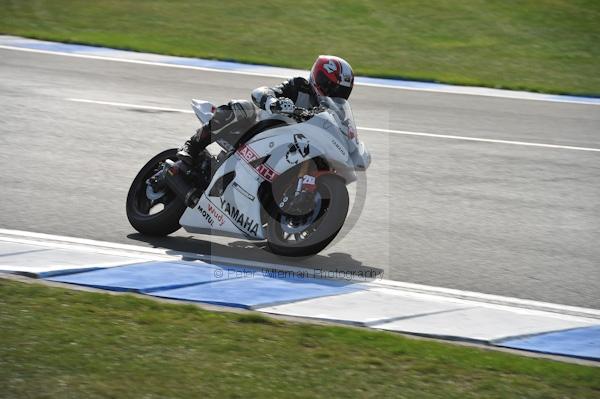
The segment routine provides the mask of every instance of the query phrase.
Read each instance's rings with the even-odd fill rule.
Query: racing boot
[[[208,124],[197,130],[195,134],[187,140],[177,153],[177,158],[189,166],[193,166],[198,160],[200,152],[202,152],[210,142],[210,132],[211,130]]]

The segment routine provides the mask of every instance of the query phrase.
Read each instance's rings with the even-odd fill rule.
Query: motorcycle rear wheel
[[[186,208],[185,204],[166,185],[162,190],[163,196],[154,200],[148,198],[147,191],[147,180],[160,170],[160,165],[168,159],[176,161],[176,157],[177,149],[169,149],[160,153],[147,162],[144,166],[138,173],[132,183],[129,190],[126,202],[126,211],[127,217],[131,225],[139,232],[146,235],[165,236],[176,231],[180,228],[179,220]]]
[[[334,175],[323,175],[317,181],[318,209],[313,209],[317,214],[309,218],[311,224],[298,227],[293,224],[292,218],[275,205],[275,211],[269,214],[266,234],[268,247],[274,254],[297,257],[315,255],[329,245],[341,229],[347,216],[349,205],[349,196],[343,179]],[[299,232],[291,232],[289,231],[303,230]]]

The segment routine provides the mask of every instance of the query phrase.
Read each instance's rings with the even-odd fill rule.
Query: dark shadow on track
[[[184,252],[231,258],[239,260],[239,264],[243,265],[249,261],[262,262],[277,265],[285,265],[313,269],[316,276],[360,280],[364,275],[367,279],[384,278],[383,269],[367,266],[356,260],[348,253],[335,253],[298,258],[275,255],[267,250],[265,242],[236,241],[225,245],[204,240],[194,237],[169,236],[163,237],[148,236],[137,233],[127,235],[129,239],[145,242],[156,248],[161,248],[174,251],[172,255],[177,255],[177,252]]]

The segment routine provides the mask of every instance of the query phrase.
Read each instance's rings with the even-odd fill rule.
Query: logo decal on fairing
[[[242,159],[248,163],[258,159],[258,156],[254,150],[248,146],[246,145],[242,145],[237,152]]]
[[[219,224],[221,226],[225,223],[225,218],[223,214],[216,209],[213,205],[209,203],[208,206],[208,211],[214,218]]]
[[[235,222],[239,227],[250,234],[256,236],[258,232],[259,224],[249,217],[246,216],[238,209],[225,200],[221,198],[221,208],[224,212],[228,214],[231,220]]]
[[[198,210],[209,224],[212,226],[214,225],[214,221],[213,219],[207,211],[200,206],[199,205]]]
[[[346,156],[346,153],[342,147],[336,140],[332,139],[331,142],[340,152],[343,156]]]
[[[264,163],[255,167],[250,163],[260,158],[258,155],[251,147],[244,145],[238,149],[237,153],[239,157],[243,160],[260,176],[266,180],[271,182],[279,175],[273,169]]]
[[[198,210],[211,226],[213,226],[215,221],[221,226],[225,223],[225,216],[220,212],[211,204],[209,202],[208,207],[208,211],[201,206],[198,207]]]
[[[294,143],[290,145],[289,149],[285,157],[288,163],[295,165],[299,163],[302,159],[309,155],[310,151],[309,141],[303,134],[294,134]]]
[[[270,182],[271,182],[279,175],[274,170],[267,165],[265,164],[259,164],[255,169],[256,173],[257,173],[266,180]]]

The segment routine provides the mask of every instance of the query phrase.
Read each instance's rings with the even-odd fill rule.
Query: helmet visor
[[[343,86],[338,83],[331,80],[321,71],[318,71],[316,78],[316,82],[317,86],[321,91],[323,95],[330,97],[338,97],[348,99],[353,87]]]
[[[338,86],[334,88],[329,95],[331,97],[337,97],[342,98],[347,100],[351,94],[352,88],[347,86],[337,85]]]

